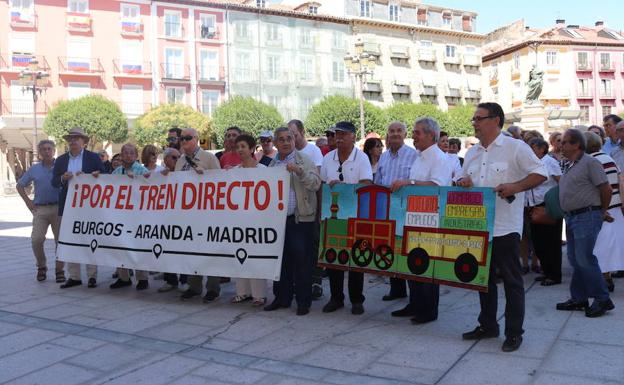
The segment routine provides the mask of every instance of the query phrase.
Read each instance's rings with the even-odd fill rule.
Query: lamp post
[[[344,62],[350,75],[354,75],[357,81],[358,85],[360,116],[360,132],[361,138],[365,138],[365,128],[364,105],[363,83],[366,75],[372,75],[376,64],[377,59],[375,55],[372,55],[364,51],[364,43],[359,39],[355,44],[355,53],[351,55],[346,55],[344,58]]]
[[[32,145],[33,159],[33,163],[37,162],[38,158],[37,149],[38,136],[37,127],[37,105],[38,97],[46,90],[49,76],[48,73],[40,69],[38,60],[34,56],[30,59],[28,68],[21,71],[19,77],[22,86],[22,93],[31,93],[33,102],[33,140]]]

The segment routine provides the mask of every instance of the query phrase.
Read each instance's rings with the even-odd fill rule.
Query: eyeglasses
[[[342,173],[342,165],[340,165],[337,171],[338,171],[339,175],[339,179],[341,182],[344,181],[344,177]]]
[[[185,135],[187,136],[182,136],[178,139],[181,141],[191,141],[193,138],[193,136],[189,135]]]
[[[473,116],[473,118],[471,120],[472,123],[479,122],[480,122],[486,119],[493,118],[496,116]]]
[[[167,137],[167,139],[166,139],[168,143],[174,143],[178,141],[178,137]]]
[[[261,138],[260,141],[262,143],[268,143],[272,142],[272,139],[270,138]]]

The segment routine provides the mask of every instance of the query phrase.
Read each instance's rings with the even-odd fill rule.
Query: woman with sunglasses
[[[159,172],[165,169],[163,166],[157,164],[157,159],[159,151],[157,147],[151,144],[147,144],[143,149],[141,155],[141,161],[146,168],[151,172]]]
[[[376,173],[379,160],[383,151],[383,144],[380,138],[374,137],[369,137],[364,143],[363,151],[367,155],[370,162],[373,174],[373,180]]]

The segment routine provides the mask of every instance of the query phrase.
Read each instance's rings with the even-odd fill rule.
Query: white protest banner
[[[126,175],[101,175],[97,178],[90,175],[80,175],[70,180],[57,251],[58,259],[65,261],[155,271],[190,274],[279,280],[291,175],[283,167],[270,168],[237,168],[229,170],[209,170],[200,175],[193,171],[168,173],[167,177],[157,173],[147,178],[140,176],[131,178]]]

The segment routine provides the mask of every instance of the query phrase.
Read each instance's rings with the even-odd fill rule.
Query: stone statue
[[[543,87],[543,79],[544,71],[540,70],[534,65],[531,70],[529,76],[529,80],[526,84],[528,88],[527,94],[525,99],[525,103],[530,104],[539,103],[539,97],[542,91]]]

